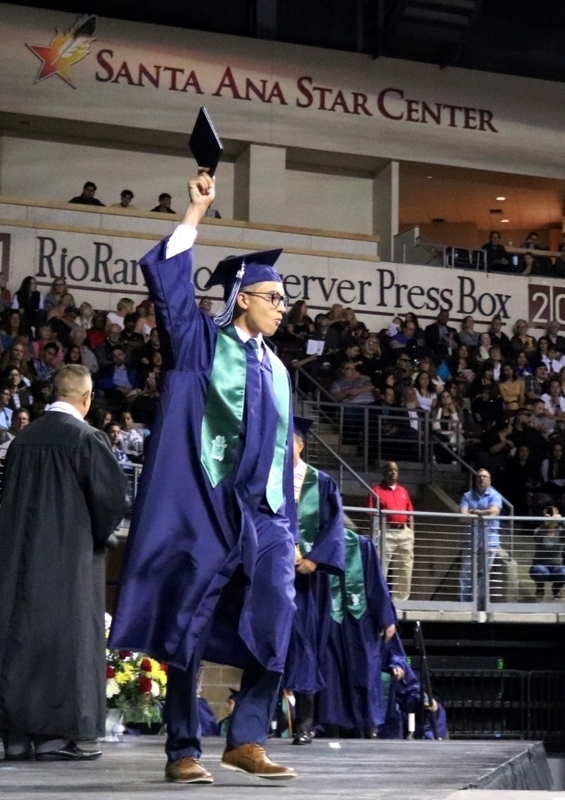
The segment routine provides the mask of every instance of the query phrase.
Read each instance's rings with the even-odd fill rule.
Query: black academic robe
[[[11,444],[7,454],[0,517],[0,728],[50,738],[87,739],[103,735],[105,719],[105,567],[104,544],[125,513],[127,484],[103,433],[70,415],[55,411],[45,414],[23,430]]]

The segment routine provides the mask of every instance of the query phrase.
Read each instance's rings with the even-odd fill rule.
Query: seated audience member
[[[28,387],[31,385],[32,371],[32,366],[31,355],[28,349],[28,338],[18,336],[14,341],[12,347],[4,352],[0,360],[0,371],[4,372],[13,366],[18,369],[22,378],[23,384]]]
[[[106,342],[106,316],[102,313],[98,312],[93,315],[91,327],[87,329],[87,343],[89,348],[96,354],[97,349]]]
[[[81,348],[77,345],[70,344],[65,353],[64,359],[63,360],[65,364],[73,364],[82,366],[82,357]]]
[[[427,348],[435,354],[440,355],[444,358],[451,355],[456,345],[456,331],[447,324],[449,320],[449,312],[444,309],[438,313],[436,322],[427,326],[424,331],[424,339]]]
[[[549,274],[546,266],[547,260],[538,258],[531,252],[527,252],[522,257],[522,266],[523,268],[520,273],[521,275],[546,276]]]
[[[543,482],[543,486],[546,491],[562,491],[565,486],[565,463],[564,450],[562,444],[557,441],[550,445],[548,457],[543,460],[541,466],[541,475]]]
[[[545,437],[549,436],[554,431],[556,423],[554,418],[547,415],[544,402],[540,399],[529,401],[528,408],[531,414],[531,427],[540,432]]]
[[[547,355],[548,365],[548,372],[552,375],[558,375],[565,365],[565,356],[558,350],[554,344],[550,344]]]
[[[356,360],[358,370],[361,374],[369,377],[375,389],[379,382],[384,366],[384,362],[378,337],[375,333],[370,333],[362,343],[360,352]]]
[[[104,342],[96,348],[95,355],[98,363],[101,369],[109,365],[113,364],[113,349],[120,344],[121,328],[117,325],[112,324],[108,328]]]
[[[484,387],[487,386],[496,388],[496,384],[494,380],[494,364],[489,360],[482,362],[478,368],[476,377],[469,387],[469,393],[471,400],[476,396],[481,394]]]
[[[0,430],[8,430],[11,426],[11,421],[13,413],[12,409],[9,406],[11,397],[11,393],[9,387],[5,387],[0,390]]]
[[[557,420],[565,419],[565,398],[561,391],[561,383],[558,378],[550,379],[549,386],[549,390],[541,396],[541,400],[545,403],[546,412]]]
[[[105,426],[104,431],[108,437],[111,449],[118,463],[125,465],[131,463],[126,454],[122,449],[121,444],[121,429],[119,423],[115,422],[111,422]]]
[[[335,402],[345,404],[343,412],[343,430],[345,443],[358,443],[359,436],[363,426],[364,416],[361,406],[374,404],[373,388],[369,377],[359,374],[355,364],[350,362],[345,362],[341,368],[341,377],[331,385],[330,392]]]
[[[151,329],[148,341],[144,345],[138,352],[139,364],[143,366],[148,366],[154,353],[160,352],[160,345],[158,329],[155,327]]]
[[[383,460],[419,461],[419,449],[418,444],[421,432],[420,418],[416,393],[413,386],[409,385],[403,388],[400,405],[398,404],[393,390],[389,386],[383,391],[378,414],[385,418],[380,428],[381,432],[380,455]],[[372,419],[369,429],[369,453],[371,459],[378,455],[378,444],[376,427]]]
[[[120,208],[124,209],[126,208],[135,209],[135,206],[131,205],[134,195],[132,191],[128,189],[123,189],[120,195],[120,202],[111,205],[110,208]]]
[[[498,384],[498,390],[507,411],[516,411],[519,407],[524,405],[525,399],[526,386],[525,379],[517,375],[511,363],[507,363],[503,364],[500,380]]]
[[[31,352],[32,358],[41,358],[45,345],[53,342],[59,346],[57,342],[54,339],[53,331],[49,325],[41,325],[36,332],[36,339],[31,344]]]
[[[93,323],[94,310],[91,304],[87,302],[82,302],[78,309],[78,315],[76,319],[76,325],[83,329],[86,332],[92,327]]]
[[[32,393],[33,401],[30,407],[30,415],[32,421],[43,415],[48,408],[52,401],[52,384],[49,383],[40,379],[37,379],[33,381],[31,389]]]
[[[106,426],[112,422],[112,412],[108,409],[102,406],[100,406],[90,411],[88,418],[88,421],[90,425],[98,430],[103,431],[105,430]]]
[[[487,331],[491,338],[492,347],[498,345],[500,348],[503,356],[508,355],[512,352],[509,338],[502,330],[503,324],[504,324],[502,319],[499,315],[495,315],[492,320]]]
[[[59,346],[54,342],[48,342],[43,348],[42,354],[40,358],[33,359],[33,365],[34,371],[37,377],[51,385],[58,367],[57,368],[56,360],[59,353]]]
[[[488,271],[505,272],[513,272],[511,259],[504,246],[500,243],[501,237],[499,231],[491,231],[488,242],[482,245],[482,249],[486,254],[486,262]]]
[[[475,378],[475,373],[470,355],[469,349],[467,345],[461,344],[454,353],[453,357],[449,360],[448,365],[451,375],[455,378],[462,378],[467,384],[471,384]]]
[[[97,206],[105,206],[102,202],[94,196],[97,190],[97,186],[91,181],[87,181],[83,187],[81,195],[71,198],[68,202],[70,203]]]
[[[11,442],[30,422],[30,415],[28,409],[24,408],[15,409],[12,415],[11,424],[10,428],[6,432],[7,440],[0,447],[0,460],[6,457],[7,450]]]
[[[207,316],[212,317],[214,316],[213,305],[212,299],[206,296],[201,298],[198,304],[198,308],[206,314]],[[148,333],[145,338],[147,339]]]
[[[144,342],[148,341],[152,330],[156,327],[155,306],[152,301],[148,301],[146,306],[141,305],[137,307],[138,318],[134,330],[134,332],[143,336]],[[207,298],[202,298],[199,305],[200,308],[203,301],[208,301],[210,305],[209,306],[208,311],[210,311],[212,306],[211,301]]]
[[[545,583],[552,583],[552,595],[556,599],[561,597],[561,591],[565,582],[564,549],[561,515],[557,506],[547,506],[542,513],[549,518],[534,530],[535,552],[529,572],[536,588],[536,600],[543,601],[545,592]]]
[[[120,416],[121,438],[121,448],[131,461],[137,462],[142,460],[144,448],[144,435],[135,429],[133,416],[130,411],[124,411]]]
[[[492,346],[490,335],[488,332],[481,332],[479,336],[477,349],[475,353],[475,360],[478,365],[490,359],[490,350]]]
[[[293,337],[301,342],[302,340],[306,339],[308,335],[314,332],[314,324],[312,320],[308,315],[308,309],[306,301],[298,299],[288,311],[287,322],[285,328],[285,332],[289,337]]]
[[[513,432],[513,419],[511,415],[497,421],[494,426],[487,429],[482,436],[480,442],[480,448],[477,458],[476,468],[485,468],[490,472],[493,484],[496,488],[500,485],[502,472],[508,457],[515,446],[512,436]]]
[[[438,399],[437,391],[432,383],[429,373],[420,371],[416,376],[414,383],[414,387],[419,408],[429,413],[433,411],[437,403]]]
[[[62,296],[68,292],[66,281],[64,278],[60,277],[54,279],[49,292],[45,295],[43,303],[43,308],[46,315],[53,308],[57,306]]]
[[[456,406],[451,391],[444,390],[440,395],[439,399],[439,403],[432,415],[432,428],[435,438],[448,446],[453,452],[458,452],[462,442],[463,416]],[[436,448],[436,458],[440,463],[444,463],[450,460],[445,452],[442,448]]]
[[[132,314],[135,310],[135,306],[134,301],[129,298],[125,297],[120,299],[117,303],[116,312],[110,311],[106,317],[106,329],[108,329],[110,325],[117,325],[122,331],[124,327],[124,320],[127,314]]]
[[[399,330],[389,338],[389,346],[391,350],[405,350],[405,351],[417,346],[415,338],[416,330],[416,324],[411,320],[406,320],[401,323]]]
[[[136,370],[126,366],[125,358],[126,356],[124,348],[120,345],[116,345],[112,351],[112,363],[108,364],[101,368],[96,378],[95,383],[96,390],[101,393],[107,400],[118,401],[122,401],[131,392],[139,386],[139,376]]]
[[[20,371],[17,367],[7,367],[2,374],[7,386],[10,390],[11,396],[9,405],[12,410],[16,410],[20,408],[27,408],[31,405],[32,399],[29,387],[23,382],[23,378]]]
[[[25,326],[29,328],[38,326],[45,319],[45,314],[43,310],[43,299],[40,292],[37,289],[37,282],[34,276],[27,276],[22,282],[19,289],[15,294],[12,300],[12,308],[19,310]]]
[[[6,311],[11,307],[11,303],[12,299],[10,290],[7,287],[7,277],[4,273],[0,272],[0,313],[4,313]]]
[[[151,429],[153,424],[159,400],[162,382],[162,374],[160,369],[155,362],[151,371],[146,374],[141,390],[136,393],[132,393],[126,399],[126,403],[129,407],[136,420],[147,428]],[[157,351],[152,358],[153,361],[162,360],[161,354]]]
[[[541,473],[535,459],[531,456],[529,447],[525,445],[517,447],[515,453],[509,457],[504,467],[503,484],[505,497],[513,506],[515,516],[527,516],[530,512],[528,498],[528,493],[532,492],[541,482]]]
[[[333,352],[338,350],[343,347],[343,339],[345,338],[344,311],[343,307],[339,304],[333,304],[326,316],[326,319],[329,323],[326,330],[325,336],[325,340],[328,352]]]
[[[99,366],[95,355],[85,343],[87,338],[87,332],[81,328],[75,327],[71,332],[69,337],[70,341],[69,348],[74,347],[78,347],[80,351],[81,357],[80,363],[87,367],[92,375],[98,372]]]
[[[515,360],[514,366],[514,370],[515,374],[519,377],[523,377],[524,379],[528,376],[533,374],[533,370],[529,362],[529,358],[527,354],[524,350],[520,350],[517,354]]]
[[[361,364],[360,351],[360,346],[357,340],[351,339],[345,342],[344,348],[328,356],[328,360],[332,368],[336,373],[339,372],[343,364],[347,362],[352,363],[358,368]]]
[[[2,332],[1,343],[4,349],[10,348],[14,342],[19,337],[28,337],[30,332],[25,324],[22,316],[18,309],[10,309],[4,316],[1,325]]]
[[[367,333],[367,328],[365,324],[357,319],[356,315],[353,309],[349,307],[343,308],[343,318],[344,336],[355,339],[360,339],[365,337]]]
[[[551,343],[548,336],[543,336],[538,338],[536,352],[532,355],[531,362],[534,371],[538,364],[542,363],[546,365],[547,369],[551,372],[551,361],[549,355],[549,350]]]
[[[171,207],[172,198],[170,194],[166,193],[161,193],[158,198],[158,205],[151,209],[151,212],[172,214],[176,213]]]
[[[58,339],[65,349],[69,346],[69,338],[71,329],[76,328],[76,319],[78,315],[78,310],[73,304],[72,296],[68,293],[62,295],[57,306],[51,309],[47,316],[49,324]]]
[[[485,428],[492,426],[499,419],[504,415],[504,405],[497,388],[493,385],[485,385],[482,389],[481,393],[475,396],[471,403],[471,410],[474,422],[481,425]]]
[[[396,360],[394,371],[394,388],[397,396],[401,397],[405,388],[412,386],[414,367],[413,361],[407,353],[401,352]]]
[[[526,407],[521,407],[515,414],[512,434],[511,438],[516,448],[523,446],[527,446],[529,450],[532,462],[539,469],[547,451],[547,444],[543,435],[537,428],[532,425],[532,412]]]
[[[497,384],[500,380],[502,368],[502,353],[501,349],[499,345],[495,345],[490,347],[489,352],[489,357],[493,364],[493,379]]]
[[[222,218],[220,212],[211,205],[207,208],[205,213],[204,216],[205,218],[220,219]]]
[[[423,356],[420,360],[418,365],[419,369],[419,372],[427,372],[430,376],[431,382],[436,392],[437,393],[441,392],[444,387],[445,381],[437,372],[436,366],[433,360],[428,356]]]
[[[474,328],[475,322],[472,316],[466,316],[462,322],[461,328],[457,333],[456,338],[460,345],[464,345],[470,348],[475,348],[478,344],[479,335]]]
[[[134,363],[138,360],[138,355],[145,343],[143,335],[135,332],[135,327],[138,320],[137,314],[127,314],[124,319],[124,327],[120,336],[120,342],[129,356],[128,360]]]
[[[525,351],[528,356],[536,351],[536,339],[528,334],[528,324],[526,320],[520,319],[515,323],[514,330],[514,334],[510,341],[511,348],[516,352]]]
[[[562,353],[565,353],[565,337],[559,334],[560,327],[559,322],[554,320],[550,321],[547,327],[547,336],[552,344]]]

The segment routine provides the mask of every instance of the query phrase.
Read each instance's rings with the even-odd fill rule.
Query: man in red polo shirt
[[[398,483],[399,468],[395,462],[385,462],[383,469],[383,479],[381,483],[373,487],[373,491],[378,495],[382,509],[398,512],[386,515],[386,527],[385,548],[383,570],[386,575],[390,571],[389,581],[391,585],[391,595],[394,600],[408,600],[410,593],[414,554],[414,517],[410,514],[414,509],[408,491]],[[375,508],[374,498],[371,494],[368,499],[369,508]]]

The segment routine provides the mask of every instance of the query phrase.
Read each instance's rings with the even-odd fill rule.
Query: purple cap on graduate
[[[281,249],[250,253],[239,256],[230,256],[220,261],[206,284],[205,289],[218,285],[224,286],[224,298],[225,306],[214,318],[215,323],[220,327],[229,324],[232,318],[237,295],[245,286],[265,282],[282,282],[282,277],[273,267],[281,253]]]
[[[294,415],[293,418],[294,429],[294,433],[299,436],[304,440],[305,440],[314,420],[307,418]]]

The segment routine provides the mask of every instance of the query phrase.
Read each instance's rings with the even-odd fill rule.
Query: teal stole
[[[319,508],[320,498],[318,478],[318,470],[308,465],[307,464],[300,493],[297,512],[300,538],[299,547],[304,558],[312,549],[318,533],[320,525],[320,519]]]
[[[247,365],[245,348],[234,329],[233,324],[225,328],[219,328],[201,430],[201,452],[200,461],[214,488],[234,470],[244,411]],[[283,502],[283,475],[290,415],[290,395],[287,370],[275,355],[265,349],[264,358],[268,358],[272,369],[273,387],[278,413],[278,419],[274,454],[267,481],[266,494],[267,501],[272,511],[276,512]]]
[[[344,528],[345,548],[345,574],[343,578],[330,575],[330,583],[332,598],[332,619],[340,625],[343,621],[346,611],[357,619],[361,618],[367,610],[367,602],[365,589],[363,565],[359,540],[359,536],[349,529]]]

